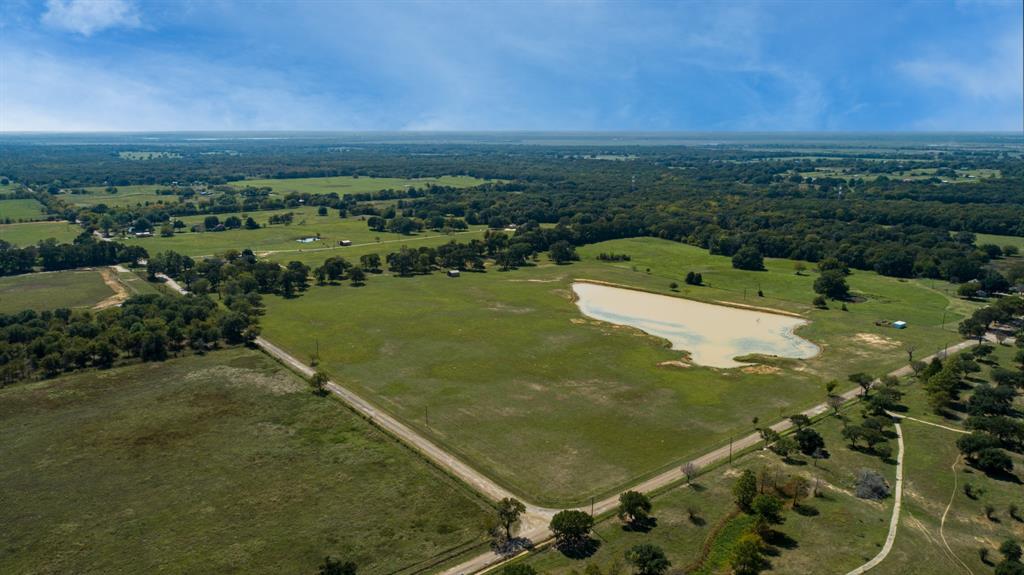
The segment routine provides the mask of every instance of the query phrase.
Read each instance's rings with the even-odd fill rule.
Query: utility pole
[[[729,449],[729,464],[731,467],[733,460],[733,436],[730,436]]]
[[[591,517],[595,516],[594,515],[594,512],[595,498],[596,497],[592,496],[591,505]]]

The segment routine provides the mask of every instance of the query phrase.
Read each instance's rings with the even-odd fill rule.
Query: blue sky
[[[1024,1],[997,2],[551,2],[147,2],[139,0],[4,0],[0,13],[0,131],[157,130],[813,130],[1024,130]]]

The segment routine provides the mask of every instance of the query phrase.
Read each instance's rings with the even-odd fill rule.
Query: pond
[[[819,353],[819,347],[807,340],[794,334],[794,329],[807,323],[804,319],[769,312],[711,304],[692,300],[585,282],[576,282],[571,286],[577,297],[577,305],[582,313],[591,318],[619,325],[631,326],[669,341],[673,349],[689,351],[692,363],[711,367],[728,368],[748,365],[737,361],[735,357],[754,353],[801,359],[813,357]]]

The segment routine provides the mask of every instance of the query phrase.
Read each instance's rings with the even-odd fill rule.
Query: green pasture
[[[175,152],[157,151],[122,151],[117,153],[120,159],[140,161],[160,159],[178,159],[182,157],[181,154]]]
[[[463,487],[352,413],[337,400],[311,395],[306,383],[260,353],[240,348],[162,362],[80,373],[53,380],[0,389],[0,480],[6,494],[0,513],[5,535],[0,543],[0,573],[196,573],[314,573],[326,554],[356,562],[361,574],[416,573],[480,542],[489,508]]]
[[[375,192],[386,189],[401,190],[411,187],[422,188],[429,184],[460,188],[466,188],[482,184],[485,180],[468,176],[446,176],[408,179],[404,178],[391,178],[336,176],[332,177],[298,178],[290,179],[253,179],[238,181],[230,183],[236,188],[253,187],[270,187],[275,194],[283,195],[292,192],[318,194],[336,193],[340,196],[347,194]]]
[[[785,521],[773,528],[784,536],[775,547],[776,554],[769,557],[771,568],[764,573],[844,573],[865,562],[876,554],[885,540],[893,503],[892,497],[882,502],[871,502],[853,497],[856,473],[863,467],[880,472],[892,484],[895,480],[895,465],[871,455],[847,449],[840,434],[843,425],[837,418],[828,415],[814,426],[825,440],[829,457],[815,464],[810,458],[798,454],[792,463],[785,463],[776,455],[760,449],[738,457],[732,466],[726,463],[699,476],[691,485],[680,484],[654,495],[652,515],[658,522],[648,533],[629,530],[614,515],[604,518],[594,529],[600,544],[594,556],[580,559],[569,558],[552,547],[524,559],[540,572],[557,575],[583,572],[587,564],[594,564],[607,573],[616,562],[625,567],[623,556],[630,547],[646,542],[664,549],[674,569],[707,574],[727,572],[732,546],[749,524],[748,517],[741,515],[729,518],[735,507],[731,488],[741,470],[750,469],[758,474],[767,471],[782,485],[797,475],[804,477],[812,487],[818,485],[819,496],[801,499],[800,513],[788,508],[784,515]],[[701,551],[706,542],[710,551],[706,559],[701,563]]]
[[[35,244],[45,239],[54,238],[60,243],[68,243],[84,231],[80,226],[63,221],[55,222],[47,221],[45,222],[32,222],[9,224],[0,224],[0,240],[22,247]]]
[[[0,278],[0,313],[15,313],[25,309],[43,310],[63,307],[72,308],[89,307],[114,294],[106,284],[97,270],[83,270],[26,274]]]
[[[34,199],[0,199],[0,222],[24,222],[42,219],[46,216],[43,204]]]
[[[117,186],[117,193],[108,193],[105,187],[85,187],[87,194],[75,194],[65,193],[60,196],[64,201],[75,206],[88,207],[104,204],[110,207],[120,207],[156,204],[179,204],[179,197],[175,195],[163,195],[157,194],[157,190],[169,189],[171,186],[162,185],[137,185]]]
[[[307,362],[319,345],[321,366],[331,375],[452,450],[531,501],[552,505],[579,504],[728,442],[729,437],[750,431],[752,416],[767,422],[823,401],[823,382],[859,371],[881,374],[906,364],[905,344],[923,351],[959,339],[954,330],[963,310],[951,307],[945,287],[857,272],[850,276],[851,285],[866,301],[824,311],[811,308],[813,274],[795,276],[792,261],[768,260],[768,272],[733,271],[728,258],[710,255],[703,249],[649,238],[614,241],[581,248],[582,261],[562,267],[545,263],[511,272],[467,273],[455,280],[439,273],[413,278],[373,275],[365,287],[335,286],[314,287],[297,299],[268,298],[263,334]],[[680,359],[682,353],[665,348],[664,342],[636,331],[583,318],[571,300],[570,283],[581,278],[602,280],[685,297],[768,307],[802,314],[812,322],[797,332],[822,346],[822,355],[807,361],[768,360],[771,365],[756,370],[662,367],[658,363]],[[707,287],[681,287],[679,295],[669,291],[670,282],[681,284],[687,271],[702,271]],[[630,253],[632,262],[606,263],[594,259],[597,253]],[[882,319],[909,321],[906,331],[874,325]],[[759,285],[766,297],[756,297]]]
[[[884,175],[890,179],[899,180],[923,180],[935,177],[936,168],[916,168],[890,173],[864,173],[839,166],[820,166],[810,171],[798,172],[803,178],[823,178],[860,179],[866,181],[872,181]],[[954,170],[956,174],[955,179],[944,176],[941,178],[952,183],[965,183],[976,182],[982,179],[1003,177],[999,169],[972,169],[968,170]]]
[[[381,251],[408,241],[409,245],[417,245],[420,240],[433,236],[448,237],[440,232],[428,230],[409,236],[387,232],[371,231],[363,217],[338,218],[338,210],[330,209],[327,216],[318,216],[316,207],[302,207],[293,209],[217,215],[221,221],[234,214],[243,220],[250,216],[263,227],[251,230],[243,228],[218,232],[188,232],[193,225],[202,223],[206,216],[193,216],[180,218],[188,227],[171,237],[160,237],[158,233],[150,238],[127,237],[118,241],[143,246],[152,254],[170,250],[193,256],[221,253],[227,250],[248,248],[258,253],[275,252],[267,255],[288,260],[299,259],[301,254],[311,252],[321,261],[333,255],[345,255],[356,249],[372,244]],[[268,224],[271,216],[288,212],[294,213],[293,224]],[[319,236],[320,241],[300,244],[299,239]],[[353,246],[339,247],[340,240],[352,240]],[[484,226],[477,226],[480,235]]]
[[[975,245],[992,244],[1002,247],[1009,245],[1016,246],[1019,250],[1024,251],[1024,237],[1003,235],[985,234],[977,233],[979,234],[975,234],[976,238]]]

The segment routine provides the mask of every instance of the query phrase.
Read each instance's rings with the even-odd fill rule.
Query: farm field
[[[0,199],[0,223],[5,222],[23,222],[39,220],[45,218],[44,206],[35,199]]]
[[[1019,250],[1024,251],[1024,237],[1003,235],[985,234],[980,233],[975,234],[976,238],[975,245],[990,244],[994,244],[1001,247],[1009,245],[1016,246]]]
[[[936,176],[937,168],[915,168],[893,173],[864,173],[853,171],[847,172],[853,168],[828,167],[822,166],[810,171],[798,172],[803,178],[821,178],[825,177],[847,179],[860,179],[866,181],[872,181],[883,175],[890,179],[906,180],[911,181],[929,179]],[[955,170],[956,177],[944,177],[940,178],[951,183],[966,183],[975,182],[981,179],[1003,177],[999,170],[987,169],[977,169],[961,170]]]
[[[439,232],[428,230],[410,236],[387,232],[377,232],[370,230],[365,220],[360,217],[339,218],[337,210],[330,210],[327,216],[317,216],[317,208],[311,207],[232,214],[217,214],[220,219],[235,215],[242,218],[251,217],[259,224],[267,224],[271,216],[290,212],[294,214],[294,223],[289,225],[277,224],[251,230],[243,228],[218,232],[184,232],[165,238],[157,234],[150,238],[139,238],[129,237],[118,240],[124,243],[144,246],[151,254],[171,250],[192,256],[217,254],[227,250],[248,248],[258,253],[284,251],[283,257],[290,260],[301,252],[326,248],[338,248],[338,242],[343,239],[350,240],[355,244],[392,243],[406,241],[414,243],[421,238],[431,236],[444,236]],[[335,255],[346,255],[355,246],[320,252],[322,259]],[[186,231],[193,225],[202,223],[206,216],[191,216],[180,218],[186,225]],[[319,236],[321,240],[305,244],[296,240]],[[481,234],[484,227],[477,226]]]
[[[548,548],[524,560],[540,572],[558,575],[580,572],[591,562],[606,572],[617,561],[622,567],[625,550],[637,544],[649,543],[662,547],[675,569],[706,574],[726,572],[732,547],[749,522],[747,516],[737,515],[731,487],[742,470],[749,469],[758,474],[768,471],[781,485],[798,476],[805,478],[811,486],[818,484],[821,496],[802,500],[801,513],[787,509],[784,522],[773,528],[786,536],[778,538],[777,555],[769,557],[772,566],[764,573],[844,573],[865,562],[877,553],[885,539],[893,504],[891,497],[881,502],[871,502],[853,496],[856,473],[863,467],[880,472],[891,485],[895,479],[895,463],[881,461],[878,457],[846,449],[840,433],[843,424],[836,417],[826,416],[813,426],[824,438],[829,457],[813,465],[808,457],[798,455],[793,463],[784,463],[778,455],[759,449],[738,457],[733,465],[724,464],[697,477],[691,485],[679,484],[655,495],[652,500],[656,526],[648,532],[629,530],[614,516],[605,517],[594,530],[601,545],[593,556],[582,559],[569,558],[556,549]],[[701,562],[702,548],[706,541],[710,552]],[[835,541],[844,541],[842,546],[831,545]],[[689,510],[696,511],[692,520]],[[820,553],[827,547],[829,554]]]
[[[8,224],[0,224],[0,239],[16,246],[24,246],[33,245],[43,240],[54,238],[60,243],[69,243],[83,231],[80,226],[66,222],[32,222]]]
[[[360,573],[377,574],[420,571],[456,552],[478,544],[489,509],[470,492],[376,430],[333,399],[314,396],[305,383],[263,355],[242,347],[196,356],[85,373],[0,389],[0,431],[6,439],[0,446],[0,478],[6,492],[20,494],[0,507],[5,536],[0,546],[0,571],[7,573],[42,572],[179,572],[312,573],[327,554],[358,562]]]
[[[65,194],[61,196],[67,203],[82,207],[89,207],[104,204],[110,207],[119,206],[131,206],[161,203],[166,204],[177,204],[179,199],[177,195],[163,195],[157,194],[157,190],[166,189],[170,186],[162,185],[129,185],[125,186],[117,186],[117,193],[108,193],[105,187],[86,187],[86,194]]]
[[[12,314],[24,309],[44,310],[62,307],[73,308],[90,307],[113,295],[113,291],[107,286],[98,270],[83,270],[26,274],[0,278],[0,313]]]
[[[336,176],[332,177],[297,178],[289,179],[253,179],[231,182],[235,188],[254,187],[270,187],[275,194],[283,195],[292,192],[322,194],[334,192],[339,195],[374,192],[386,189],[401,190],[410,187],[423,187],[430,184],[459,188],[465,188],[483,184],[485,180],[468,176],[447,176],[410,179],[402,178],[353,177],[348,176]]]
[[[309,359],[319,345],[321,366],[331,375],[457,453],[532,502],[554,506],[586,501],[727,442],[730,435],[749,432],[752,416],[768,422],[823,401],[823,382],[859,371],[881,374],[906,364],[905,344],[928,350],[959,340],[955,332],[939,329],[944,318],[950,331],[969,307],[952,307],[941,286],[856,272],[849,279],[852,289],[867,301],[849,304],[849,311],[812,309],[814,274],[795,276],[792,261],[768,260],[766,273],[732,270],[730,260],[690,246],[648,238],[606,242],[579,249],[583,261],[566,266],[544,264],[506,273],[494,271],[451,279],[439,274],[413,278],[372,276],[365,287],[334,286],[314,287],[297,299],[268,298],[263,335],[301,358]],[[822,355],[804,362],[766,359],[766,365],[726,370],[658,365],[681,360],[683,353],[667,349],[660,340],[633,330],[583,318],[571,300],[569,286],[574,279],[595,279],[676,295],[668,287],[692,270],[703,273],[706,287],[682,287],[678,295],[710,302],[723,301],[798,312],[812,321],[796,333],[822,346]],[[630,253],[631,262],[603,263],[594,259],[599,252]],[[904,319],[911,327],[903,331],[875,325],[881,319]],[[766,297],[755,296],[759,285]]]

